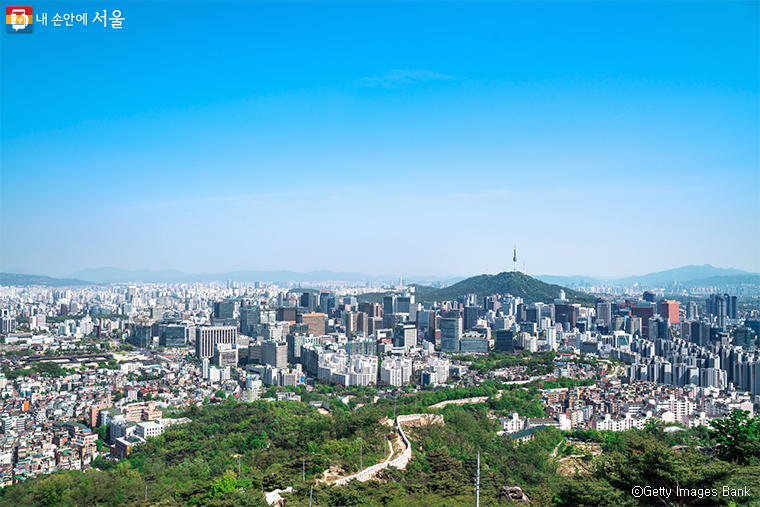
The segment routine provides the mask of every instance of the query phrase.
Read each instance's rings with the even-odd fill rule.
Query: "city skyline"
[[[122,31],[92,27],[59,28],[35,26],[34,34],[6,35],[2,48],[2,161],[0,199],[0,270],[21,269],[56,276],[103,266],[198,273],[240,270],[351,271],[380,275],[459,276],[512,270],[512,245],[518,244],[518,269],[536,274],[581,275],[614,278],[703,263],[760,273],[760,151],[758,3],[600,4],[212,4],[232,14],[225,27],[201,33],[187,28],[208,15],[209,4],[105,3],[126,17]],[[21,61],[36,62],[23,73],[10,72]],[[55,11],[58,4],[41,2],[34,12]],[[70,3],[74,12],[91,10],[89,3]],[[147,19],[171,19],[158,30]]]

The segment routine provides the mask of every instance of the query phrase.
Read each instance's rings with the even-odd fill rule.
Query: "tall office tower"
[[[238,331],[236,326],[225,326],[213,327],[203,326],[195,328],[195,338],[196,356],[200,359],[213,357],[214,353],[214,346],[218,343],[236,343]]]
[[[659,313],[661,317],[669,319],[671,323],[675,324],[680,323],[679,316],[679,302],[672,300],[664,300],[659,302]]]
[[[500,352],[514,352],[515,348],[515,333],[508,329],[499,329],[496,333],[496,349]]]
[[[394,347],[406,347],[404,348],[412,347],[417,345],[417,330],[415,324],[400,324],[395,327],[393,342]]]
[[[238,304],[236,301],[228,300],[220,301],[214,303],[214,312],[213,316],[217,319],[233,319]]]
[[[4,334],[12,333],[16,330],[17,320],[13,317],[3,317],[1,322],[1,326],[0,331]]]
[[[653,292],[645,291],[642,296],[643,301],[654,303],[656,300],[656,296]]]
[[[319,305],[321,313],[329,314],[331,310],[336,307],[336,301],[335,296],[328,293],[329,294],[322,294],[320,297]]]
[[[262,343],[262,348],[261,352],[262,356],[262,364],[269,365],[278,368],[282,368],[287,367],[288,353],[288,347],[287,342],[282,342],[266,341]]]
[[[300,306],[309,310],[309,312],[314,312],[317,307],[317,301],[316,294],[311,292],[306,292],[301,295],[300,302]]]
[[[703,347],[707,347],[710,345],[713,329],[711,323],[695,321],[691,323],[690,338],[691,342]]]
[[[631,309],[632,315],[633,315],[641,318],[642,326],[642,333],[644,336],[648,336],[648,323],[650,318],[654,316],[655,312],[654,303],[643,300],[641,300],[637,302],[637,306]]]
[[[518,323],[527,322],[527,305],[521,303],[517,303],[515,311],[515,321]]]
[[[693,301],[688,301],[686,308],[686,320],[698,320],[698,310],[697,303]]]
[[[630,316],[626,321],[625,328],[625,332],[633,336],[637,335],[640,337],[642,333],[641,329],[642,325],[642,321],[640,317]]]
[[[129,323],[128,326],[129,332],[128,343],[140,348],[148,348],[152,346],[153,342],[152,342],[154,326],[147,321],[143,321],[143,324],[137,323]],[[158,326],[156,326],[156,331],[158,331]]]
[[[240,309],[240,333],[246,336],[256,336],[257,312],[257,307],[245,306]]]
[[[369,335],[374,335],[379,329],[383,329],[383,317],[373,317],[368,319],[368,331]]]
[[[467,330],[474,328],[477,324],[479,317],[479,308],[475,306],[468,306],[464,308],[464,329]]]
[[[291,363],[299,363],[301,359],[302,346],[309,344],[318,344],[319,339],[317,336],[295,335],[289,335],[286,340],[288,348],[288,361]]]
[[[290,324],[286,322],[277,321],[279,322],[266,323],[260,324],[260,330],[259,335],[263,340],[272,341],[280,341],[285,339],[290,330]]]
[[[408,315],[399,313],[393,314],[384,313],[383,318],[383,328],[388,329],[394,329],[396,324],[405,323],[408,319]]]
[[[368,315],[363,312],[356,312],[356,329],[357,333],[361,333],[363,337],[367,338],[370,334],[369,329],[369,322]]]
[[[396,310],[397,303],[396,302],[396,295],[386,295],[383,299],[383,314],[392,314],[397,313]]]
[[[717,326],[720,330],[724,330],[726,328],[727,320],[727,306],[725,297],[722,295],[715,295],[714,307]]]
[[[441,321],[441,349],[445,352],[459,352],[461,339],[463,332],[463,322],[459,312],[444,312]]]
[[[726,302],[726,315],[728,319],[734,319],[734,320],[738,319],[737,296],[726,294],[724,294],[724,298]]]
[[[566,323],[568,328],[572,328],[576,327],[579,315],[579,305],[563,304],[555,304],[554,306],[555,310],[555,319],[556,323],[565,325]]]
[[[609,302],[599,301],[596,305],[596,319],[597,325],[603,326],[611,324],[612,312],[612,304]]]
[[[298,310],[294,307],[279,307],[276,311],[276,320],[286,322],[293,323],[297,323],[298,319]]]
[[[187,344],[188,334],[188,329],[186,325],[170,324],[159,324],[158,327],[159,345],[167,347],[179,347]]]
[[[706,302],[707,312],[710,316],[715,317],[715,319],[719,329],[723,330],[726,326],[726,321],[728,316],[728,312],[726,296],[719,294],[711,294],[709,298]]]
[[[369,318],[377,317],[381,317],[382,311],[381,305],[379,303],[367,302],[362,302],[359,306],[359,311],[363,312],[367,314]]]
[[[436,312],[431,310],[424,310],[417,313],[417,323],[418,335],[422,340],[434,343],[435,339],[434,333],[435,329],[435,324]]]
[[[321,336],[325,334],[326,326],[326,315],[323,313],[306,313],[300,315],[300,323],[308,325],[308,333],[315,336]]]
[[[349,311],[342,311],[341,316],[342,324],[345,329],[345,333],[347,337],[353,336],[357,329],[357,314]]]
[[[501,304],[498,300],[497,296],[488,296],[483,298],[483,306],[486,311],[494,311],[494,312],[498,311],[501,306]]]
[[[525,319],[526,322],[536,323],[540,322],[542,310],[544,304],[539,302],[540,303],[533,303],[529,304],[525,311],[526,318]]]
[[[403,313],[410,314],[410,307],[414,302],[414,296],[408,295],[404,295],[406,296],[401,296],[397,297],[396,302],[396,313]]]
[[[664,339],[668,340],[671,339],[670,326],[669,320],[661,317],[653,317],[649,319],[648,332],[649,339],[653,341],[659,339]]]

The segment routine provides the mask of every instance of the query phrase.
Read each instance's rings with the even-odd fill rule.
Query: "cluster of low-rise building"
[[[500,419],[504,434],[512,434],[543,426],[553,426],[563,430],[590,430],[623,431],[635,428],[642,429],[653,419],[658,423],[678,423],[687,428],[706,425],[711,421],[728,415],[730,411],[738,409],[753,413],[753,402],[748,392],[693,386],[681,387],[637,380],[626,382],[613,380],[585,386],[547,389],[542,390],[542,399],[545,405],[546,417],[530,418],[522,416],[515,411]]]

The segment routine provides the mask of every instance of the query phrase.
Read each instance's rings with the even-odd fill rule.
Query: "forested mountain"
[[[503,272],[496,275],[480,275],[468,278],[445,288],[435,288],[427,286],[414,285],[415,289],[415,298],[416,302],[441,301],[452,300],[467,294],[476,294],[481,302],[483,297],[498,294],[510,294],[516,297],[520,297],[527,303],[539,302],[552,303],[559,295],[560,290],[564,290],[569,303],[577,303],[586,306],[593,306],[595,298],[586,294],[556,285],[544,282],[519,272]],[[379,293],[356,296],[359,301],[368,301],[381,302],[384,294]]]

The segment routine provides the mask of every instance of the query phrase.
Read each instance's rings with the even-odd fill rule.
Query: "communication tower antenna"
[[[514,265],[513,270],[515,273],[517,270],[516,266],[517,260],[516,249],[516,245],[515,244],[514,250],[513,261]]]
[[[524,276],[526,274],[525,265],[525,260],[523,263],[523,272]]]

